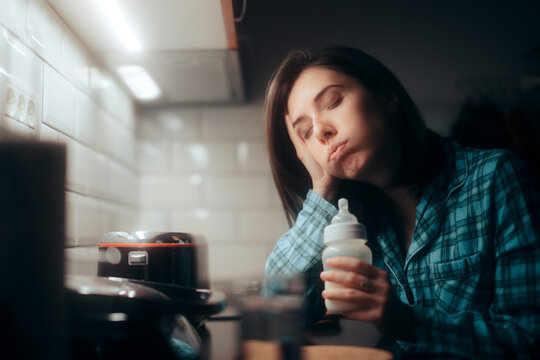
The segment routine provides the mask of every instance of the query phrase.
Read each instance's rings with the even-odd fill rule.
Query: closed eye
[[[326,107],[326,110],[330,110],[335,108],[340,105],[342,101],[342,97],[339,97],[335,99]]]
[[[311,136],[312,132],[313,126],[312,122],[310,118],[306,116],[303,116],[299,118],[293,123],[293,128],[295,129],[296,133],[301,139],[306,140]]]
[[[336,107],[341,103],[343,98],[342,89],[338,86],[332,86],[326,88],[319,99],[320,103],[321,109],[326,110],[330,110]]]
[[[310,137],[312,133],[313,127],[309,127],[309,128],[303,131],[302,130],[302,134],[301,137],[305,140],[309,139],[309,137]]]

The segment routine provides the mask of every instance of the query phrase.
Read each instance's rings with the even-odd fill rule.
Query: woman
[[[306,273],[310,281],[307,293],[310,314],[315,320],[325,314],[323,299],[343,300],[358,304],[360,310],[344,314],[347,318],[373,323],[385,337],[396,340],[402,354],[481,358],[532,358],[540,348],[540,201],[539,182],[519,158],[503,150],[477,150],[465,148],[428,130],[408,94],[390,71],[375,59],[354,48],[332,47],[314,51],[297,51],[290,54],[273,75],[267,91],[266,105],[268,145],[274,180],[291,228],[278,242],[266,263],[267,275]],[[373,266],[347,257],[328,259],[328,265],[339,270],[322,272],[323,229],[337,212],[335,205],[339,197],[347,197],[355,213],[368,226],[369,244],[373,252]],[[323,290],[322,280],[344,284],[349,289]]]

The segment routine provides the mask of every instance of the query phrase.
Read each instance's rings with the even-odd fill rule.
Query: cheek
[[[324,166],[326,162],[326,149],[320,146],[320,144],[315,143],[311,142],[307,142],[307,150],[309,154],[320,166]]]
[[[358,154],[353,154],[343,159],[339,164],[335,164],[331,165],[328,171],[332,176],[344,179],[358,180],[362,177],[361,175],[365,166],[365,160]]]

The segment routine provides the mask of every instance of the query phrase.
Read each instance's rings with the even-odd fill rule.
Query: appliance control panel
[[[128,264],[131,265],[147,265],[148,263],[148,252],[146,251],[130,251],[128,254]]]

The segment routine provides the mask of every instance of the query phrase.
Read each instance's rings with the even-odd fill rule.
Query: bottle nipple
[[[332,218],[331,223],[331,224],[342,223],[358,223],[357,219],[354,215],[349,212],[348,207],[348,201],[346,198],[342,198],[338,200],[338,208],[339,210],[337,215]]]

